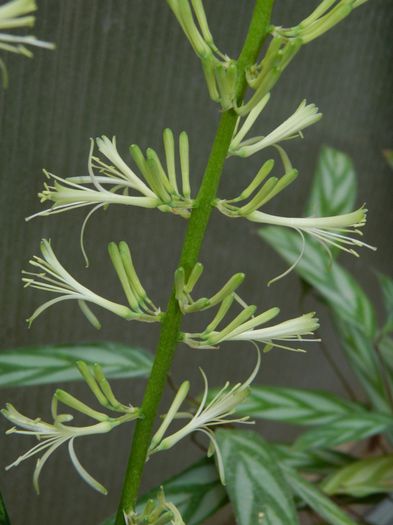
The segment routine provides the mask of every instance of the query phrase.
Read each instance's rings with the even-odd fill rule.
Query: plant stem
[[[182,315],[175,297],[173,290],[162,323],[158,345],[151,373],[146,388],[141,408],[143,419],[137,420],[119,506],[116,518],[115,525],[125,525],[123,511],[129,512],[135,508],[140,485],[152,432],[153,425],[172,363],[178,339]],[[197,261],[212,210],[212,203],[216,195],[237,118],[237,114],[233,109],[221,114],[216,134],[203,178],[188,225],[180,258],[179,266],[183,266],[187,276]],[[255,63],[269,28],[270,16],[274,0],[256,0],[252,17],[247,36],[237,63],[238,73],[237,100],[241,102],[247,87],[245,75],[246,68]]]

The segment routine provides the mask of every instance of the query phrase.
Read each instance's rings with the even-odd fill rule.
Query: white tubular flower
[[[227,341],[237,341],[242,340],[257,343],[262,343],[266,344],[265,353],[275,347],[298,352],[305,352],[300,348],[289,346],[284,343],[312,342],[319,341],[319,339],[303,338],[312,334],[320,326],[314,312],[262,329],[258,327],[270,321],[279,314],[279,308],[274,307],[254,317],[256,309],[254,305],[247,306],[228,324],[221,330],[215,330],[230,308],[231,301],[224,300],[214,319],[202,333],[183,333],[181,341],[193,348],[206,349],[216,348],[218,344]]]
[[[204,383],[204,391],[201,402],[195,414],[186,414],[178,412],[180,405],[184,400],[188,392],[189,386],[188,382],[183,383],[168,412],[161,426],[153,437],[149,450],[149,455],[172,447],[185,437],[194,432],[201,432],[209,437],[211,446],[209,450],[209,455],[216,453],[218,467],[222,483],[225,484],[224,472],[222,459],[220,451],[214,435],[214,431],[215,427],[231,423],[254,423],[248,421],[249,417],[230,417],[235,413],[237,406],[243,402],[249,393],[249,387],[257,374],[260,366],[261,359],[259,350],[257,350],[258,356],[256,365],[250,376],[243,384],[241,383],[232,386],[227,382],[221,390],[208,403],[208,395],[209,391],[208,382],[205,373],[200,368]],[[163,437],[169,425],[176,416],[179,417],[190,417],[190,421],[181,429],[174,433],[164,438]]]
[[[30,324],[43,312],[52,305],[62,301],[72,299],[78,301],[82,311],[88,319],[96,328],[101,327],[97,319],[88,307],[86,303],[93,303],[127,320],[137,320],[148,321],[159,320],[159,311],[157,310],[154,315],[146,315],[137,308],[133,309],[106,299],[98,295],[82,285],[75,279],[70,274],[61,264],[57,258],[51,246],[49,241],[44,239],[41,243],[41,251],[43,258],[35,256],[29,261],[32,266],[39,269],[41,272],[33,272],[23,271],[23,276],[22,281],[28,286],[41,290],[53,293],[59,296],[54,299],[48,301],[36,309],[28,320]]]
[[[109,432],[120,424],[128,422],[139,417],[139,409],[125,406],[118,402],[113,393],[99,366],[95,364],[96,380],[100,380],[101,390],[97,383],[92,390],[101,404],[112,410],[123,413],[118,417],[114,418],[91,408],[63,390],[57,390],[52,400],[52,411],[53,423],[47,423],[38,418],[32,419],[23,415],[15,409],[14,405],[8,404],[1,412],[14,426],[5,433],[10,434],[16,434],[34,436],[40,442],[22,455],[15,461],[6,467],[7,470],[18,465],[25,460],[39,454],[33,477],[33,485],[37,493],[39,493],[39,478],[44,465],[54,451],[67,442],[70,458],[75,468],[84,481],[94,489],[103,494],[107,494],[107,490],[85,470],[77,458],[74,447],[74,442],[76,438]],[[99,422],[88,426],[80,427],[67,425],[74,417],[70,414],[58,414],[58,401],[94,419]],[[93,389],[99,390],[99,396]],[[89,383],[95,382],[94,377]]]
[[[322,114],[318,112],[318,107],[313,104],[307,104],[304,99],[292,116],[286,120],[272,132],[266,136],[259,136],[243,141],[244,137],[265,106],[268,100],[268,94],[255,107],[249,114],[240,130],[233,137],[229,150],[229,155],[234,155],[242,157],[248,157],[268,147],[274,146],[283,141],[289,140],[298,137],[302,137],[302,130],[314,124],[321,119]]]
[[[188,218],[193,204],[190,195],[191,191],[189,173],[189,147],[187,134],[183,131],[179,136],[179,153],[181,170],[182,194],[179,190],[176,178],[175,153],[175,145],[172,130],[164,129],[163,136],[166,159],[166,171],[163,167],[155,151],[149,147],[146,152],[146,159],[138,146],[134,145],[130,146],[130,152],[142,175],[142,179],[122,159],[117,150],[115,136],[111,140],[104,136],[91,141],[88,163],[88,175],[77,177],[62,178],[44,170],[45,177],[54,181],[52,185],[45,184],[43,191],[38,194],[41,202],[49,201],[53,203],[52,207],[34,214],[26,219],[59,213],[82,207],[93,206],[83,224],[81,234],[81,241],[83,253],[83,234],[87,221],[96,210],[114,204],[120,204],[148,208],[157,208],[161,211],[170,212]],[[93,155],[95,143],[104,159]]]
[[[276,216],[264,213],[260,211],[254,211],[244,217],[253,222],[292,228],[298,232],[302,240],[302,249],[297,259],[289,269],[269,282],[270,284],[278,280],[293,270],[301,259],[303,255],[305,247],[305,241],[304,234],[308,234],[320,242],[327,252],[330,258],[332,258],[330,247],[333,247],[358,257],[357,248],[367,248],[375,251],[376,247],[370,245],[353,236],[363,236],[361,229],[366,223],[367,209],[362,207],[353,212],[336,216],[326,217],[289,218]]]
[[[320,341],[320,339],[303,338],[307,336],[313,335],[314,331],[319,328],[319,324],[314,312],[310,312],[299,317],[291,319],[270,327],[260,329],[241,331],[239,330],[225,339],[235,341],[243,340],[244,341],[253,341],[266,344],[269,350],[274,346],[276,347],[299,352],[305,352],[300,348],[293,348],[285,343],[292,343],[316,341]]]
[[[24,27],[30,27],[34,26],[35,20],[35,16],[31,14],[37,9],[35,0],[12,0],[0,7],[0,31]],[[55,49],[54,44],[42,41],[37,39],[33,36],[21,36],[0,32],[0,50],[11,52],[23,55],[30,58],[34,54],[25,46],[34,46],[49,49]],[[7,69],[2,59],[0,59],[0,67],[3,78],[3,85],[7,88],[8,80]]]
[[[352,10],[358,7],[368,0],[323,0],[310,15],[296,26],[291,28],[286,28],[278,27],[274,28],[274,33],[289,39],[296,38],[301,39],[302,43],[306,44],[317,38],[332,28],[339,23],[350,14]]]

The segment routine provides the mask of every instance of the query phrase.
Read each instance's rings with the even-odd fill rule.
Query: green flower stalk
[[[26,36],[15,35],[2,32],[3,30],[7,30],[34,26],[35,22],[35,16],[31,14],[37,9],[36,0],[12,0],[0,7],[0,50],[20,54],[26,57],[30,58],[34,55],[27,46],[32,46],[50,49],[54,49],[55,45],[51,43],[39,40],[35,37],[30,35]],[[3,86],[7,88],[8,82],[8,78],[7,69],[3,60],[0,58],[0,68],[3,79]]]
[[[103,494],[107,494],[107,490],[84,469],[75,453],[74,444],[76,438],[107,433],[122,424],[136,419],[140,416],[139,409],[121,404],[115,397],[99,365],[94,365],[94,375],[86,363],[80,362],[79,367],[89,379],[88,383],[93,393],[101,404],[112,411],[121,412],[121,416],[114,418],[93,409],[66,392],[58,389],[52,398],[51,411],[54,423],[47,423],[38,418],[32,419],[23,415],[15,409],[13,405],[7,404],[5,409],[1,410],[2,414],[15,426],[7,431],[7,434],[29,435],[36,437],[39,443],[18,458],[12,463],[6,467],[7,470],[18,465],[25,460],[40,454],[35,467],[33,478],[34,489],[39,493],[39,478],[42,470],[49,457],[62,445],[68,443],[69,456],[74,467],[83,480],[94,489]],[[59,402],[99,422],[91,425],[81,427],[67,425],[74,417],[70,414],[58,413]]]
[[[99,322],[86,303],[92,303],[113,313],[127,320],[137,320],[147,322],[155,322],[160,320],[161,313],[146,295],[135,272],[128,247],[122,244],[122,256],[113,255],[115,248],[110,244],[110,249],[112,260],[123,287],[127,291],[126,295],[129,300],[130,307],[113,302],[100,296],[81,284],[65,269],[56,256],[49,241],[44,239],[41,243],[41,252],[43,257],[34,256],[29,262],[33,267],[38,268],[40,272],[23,271],[22,281],[28,286],[59,295],[55,299],[49,300],[35,310],[28,320],[29,325],[42,313],[48,308],[59,302],[67,300],[77,300],[82,311],[95,328],[100,328]]]

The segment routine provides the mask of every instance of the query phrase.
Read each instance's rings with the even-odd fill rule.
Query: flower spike
[[[32,13],[37,10],[37,6],[35,0],[12,0],[0,6],[0,31],[18,28],[35,26],[35,17]],[[27,46],[34,46],[49,49],[54,49],[55,45],[51,43],[42,41],[31,35],[26,36],[14,35],[7,33],[0,32],[0,50],[16,53],[30,58],[34,55]],[[3,60],[0,58],[0,71],[2,75],[3,83],[3,87],[8,87],[8,78],[7,69]]]
[[[243,402],[249,393],[249,387],[257,374],[260,366],[261,356],[257,347],[257,352],[258,356],[256,365],[249,377],[244,383],[240,383],[230,386],[229,382],[225,383],[224,387],[215,395],[211,401],[208,401],[208,394],[209,390],[208,383],[206,376],[202,369],[200,370],[204,383],[204,391],[201,402],[197,410],[194,414],[178,413],[181,404],[184,399],[189,386],[184,384],[180,388],[161,426],[157,431],[151,443],[149,450],[149,456],[157,452],[171,448],[186,436],[197,431],[204,433],[210,440],[212,451],[216,453],[218,467],[222,483],[225,484],[225,479],[223,465],[220,451],[214,435],[214,428],[223,425],[230,423],[247,423],[252,424],[248,416],[244,417],[232,417],[236,410],[237,406]],[[190,417],[190,421],[182,428],[173,434],[163,437],[171,422],[175,417]]]
[[[57,258],[51,246],[50,241],[44,239],[41,243],[41,252],[43,257],[34,256],[29,262],[32,266],[42,271],[36,272],[22,271],[23,276],[22,281],[28,286],[41,290],[57,294],[56,298],[48,301],[36,309],[28,320],[30,324],[44,311],[51,306],[61,301],[72,299],[78,301],[82,311],[95,327],[99,328],[100,324],[88,307],[86,303],[92,303],[104,308],[121,317],[127,320],[138,320],[148,322],[160,320],[160,312],[158,309],[153,312],[145,313],[138,307],[133,309],[106,299],[93,292],[78,282],[62,265]],[[130,271],[129,261],[126,268]],[[137,297],[142,301],[142,295]],[[145,304],[148,299],[144,297]]]
[[[123,414],[114,418],[91,408],[63,390],[57,390],[52,399],[51,412],[52,410],[53,423],[46,423],[39,418],[33,419],[27,417],[18,412],[13,405],[7,404],[5,408],[0,411],[15,426],[8,430],[7,434],[31,435],[38,439],[39,443],[22,455],[15,461],[6,467],[7,470],[18,465],[25,460],[38,454],[42,454],[37,461],[33,477],[33,483],[35,490],[39,494],[39,480],[40,474],[46,462],[54,451],[62,445],[68,442],[68,447],[70,458],[75,468],[84,481],[94,489],[103,494],[107,494],[107,490],[84,469],[76,455],[74,448],[74,440],[79,437],[107,433],[121,424],[131,421],[140,417],[139,409],[121,404],[115,397],[99,365],[94,365],[95,370],[99,370],[98,374],[100,379],[104,378],[106,385],[100,392],[107,400],[107,408]],[[85,427],[70,426],[66,424],[73,420],[72,414],[58,414],[59,402],[99,422]],[[84,369],[84,374],[89,368],[86,363],[80,363],[79,367]]]

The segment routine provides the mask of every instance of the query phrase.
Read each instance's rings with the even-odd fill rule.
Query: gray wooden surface
[[[60,256],[88,285],[115,298],[118,288],[106,254],[107,241],[124,239],[130,242],[142,279],[157,303],[165,305],[184,233],[185,220],[157,212],[113,207],[96,215],[87,228],[87,246],[92,262],[90,270],[84,270],[78,243],[79,229],[84,213],[75,212],[25,223],[24,218],[40,208],[36,195],[43,183],[41,167],[63,176],[85,174],[90,137],[102,134],[116,135],[120,150],[125,153],[130,142],[160,148],[163,127],[190,132],[193,186],[197,189],[217,123],[217,108],[208,98],[199,65],[164,0],[153,0],[41,0],[36,34],[57,44],[56,52],[37,51],[33,61],[9,56],[10,90],[0,93],[1,172],[0,183],[0,294],[1,307],[0,344],[3,349],[25,344],[109,339],[135,343],[153,351],[158,333],[157,326],[129,324],[102,313],[103,329],[96,334],[74,305],[65,302],[41,316],[28,331],[24,320],[41,299],[40,294],[21,288],[20,271],[38,248],[41,237],[50,237]],[[379,298],[371,268],[391,272],[393,215],[392,208],[393,175],[382,158],[381,149],[393,146],[392,119],[392,50],[393,0],[374,0],[358,10],[335,30],[304,49],[286,72],[258,126],[261,134],[272,129],[291,113],[303,98],[318,105],[326,117],[287,148],[301,174],[294,190],[286,192],[269,207],[272,213],[301,214],[320,146],[324,143],[343,150],[353,157],[359,177],[359,203],[367,201],[370,215],[365,237],[379,248],[377,253],[363,253],[360,260],[344,258],[372,296]],[[40,497],[34,495],[31,483],[34,460],[4,474],[3,466],[29,447],[28,439],[4,437],[5,421],[1,421],[1,488],[8,503],[13,525],[96,524],[115,509],[128,454],[131,428],[120,429],[107,436],[77,442],[77,450],[83,464],[111,490],[107,498],[94,493],[76,476],[65,451],[58,451],[43,470]],[[285,317],[316,307],[309,301],[299,306],[299,285],[295,274],[267,289],[266,281],[285,267],[280,258],[258,240],[255,226],[239,221],[230,222],[215,212],[201,255],[206,270],[200,289],[208,294],[234,272],[245,271],[248,277],[242,289],[243,298],[264,308],[279,304]],[[325,388],[342,393],[342,388],[316,344],[305,356],[276,351],[266,356],[258,379],[262,383]],[[253,364],[254,354],[245,345],[227,346],[215,353],[178,348],[173,377],[192,379],[196,391],[201,387],[197,367],[202,364],[213,383],[245,378]],[[213,0],[205,2],[218,45],[232,55],[238,54],[254,2],[250,0]],[[143,487],[148,487],[192,462],[200,453],[186,441],[174,451],[156,457],[148,463]],[[0,390],[0,402],[11,401],[30,416],[48,416],[52,387]],[[247,160],[228,161],[220,194],[234,196],[260,165],[261,156]],[[314,0],[277,0],[273,21],[284,24],[296,23],[318,3]],[[140,402],[144,381],[117,381],[115,387],[123,401]],[[347,374],[324,311],[321,333],[334,357]],[[286,439],[289,434],[285,426],[266,424],[259,426],[267,438]],[[87,399],[85,386],[78,384],[66,386],[73,393]],[[223,524],[224,515],[210,523]]]

